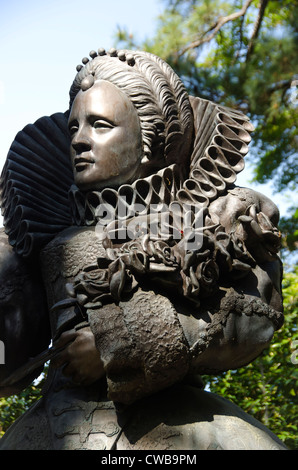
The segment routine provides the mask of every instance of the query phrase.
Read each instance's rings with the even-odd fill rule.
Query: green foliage
[[[205,381],[209,384],[210,390],[234,402],[249,414],[253,416],[265,425],[273,432],[291,449],[298,449],[298,342],[297,320],[298,310],[297,292],[298,288],[298,268],[297,271],[285,274],[283,285],[284,307],[285,322],[283,326],[275,335],[271,346],[253,362],[245,367],[227,372],[216,378],[205,377]]]
[[[298,208],[294,206],[290,210],[292,215],[289,217],[282,217],[279,225],[281,230],[283,234],[283,243],[285,248],[293,252],[297,250],[298,242]]]
[[[41,398],[41,390],[45,380],[47,366],[44,372],[39,380],[37,380],[32,384],[25,389],[19,394],[10,396],[6,398],[0,398],[0,438],[4,434],[11,424],[33,405],[37,400]]]

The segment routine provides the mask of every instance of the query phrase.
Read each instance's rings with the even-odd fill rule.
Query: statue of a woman
[[[0,393],[7,395],[20,391],[38,375],[45,361],[51,359],[42,399],[10,428],[0,442],[1,449],[178,449],[283,448],[282,443],[264,427],[228,401],[204,391],[197,374],[215,374],[242,366],[254,360],[269,344],[275,331],[282,325],[281,264],[278,255],[280,235],[277,229],[278,209],[268,198],[251,190],[234,186],[237,173],[242,170],[252,127],[247,118],[239,112],[188,95],[181,81],[169,66],[155,55],[137,51],[98,50],[83,60],[71,88],[69,111],[42,118],[19,133],[12,145],[1,178],[2,204],[6,234],[2,233],[0,338],[7,347],[7,363],[0,367]],[[19,272],[10,268],[14,262]]]

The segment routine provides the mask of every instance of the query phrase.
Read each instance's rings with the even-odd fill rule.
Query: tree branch
[[[234,13],[224,17],[220,17],[202,36],[201,38],[189,44],[185,47],[179,52],[178,57],[180,57],[186,52],[191,49],[197,48],[203,44],[211,41],[225,24],[238,18],[244,15],[249,7],[253,0],[247,0],[243,7],[238,11]],[[206,36],[211,30],[213,32]]]
[[[272,93],[278,90],[290,88],[291,84],[293,79],[292,78],[287,80],[282,80],[278,82],[271,84],[267,89],[268,92],[271,93]]]
[[[245,15],[242,15],[240,27],[239,38],[239,45],[238,50],[231,64],[232,66],[238,61],[240,56],[243,43],[243,27],[244,23]]]
[[[257,39],[260,29],[261,25],[268,2],[268,0],[261,0],[257,19],[256,20],[253,31],[247,51],[246,57],[246,61],[248,61],[254,49],[255,44],[255,40]]]
[[[262,378],[259,384],[265,402],[263,418],[263,422],[267,427],[269,423],[269,413],[267,400],[267,396],[266,387],[267,383],[265,379],[264,368],[262,363],[259,364],[259,368],[261,375]]]

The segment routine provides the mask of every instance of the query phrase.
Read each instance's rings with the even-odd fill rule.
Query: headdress
[[[97,54],[94,50],[90,52],[91,61],[87,58],[83,59],[84,66],[77,66],[78,71],[70,90],[70,108],[76,95],[81,89],[85,90],[92,86],[95,80],[105,80],[115,85],[126,94],[136,108],[140,121],[143,138],[143,148],[144,156],[147,161],[154,160],[157,168],[168,166],[174,163],[185,165],[188,161],[193,135],[193,115],[188,95],[182,82],[169,65],[155,55],[141,51],[117,51],[113,48],[108,54],[101,48]]]

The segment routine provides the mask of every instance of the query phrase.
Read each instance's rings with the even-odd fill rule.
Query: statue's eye
[[[77,132],[78,128],[77,126],[72,126],[69,130],[71,135],[72,135]]]
[[[113,129],[115,126],[111,123],[108,121],[100,119],[93,121],[93,127],[96,129]]]
[[[74,123],[71,123],[69,126],[69,132],[71,136],[75,134],[78,130],[79,127],[78,124]]]

